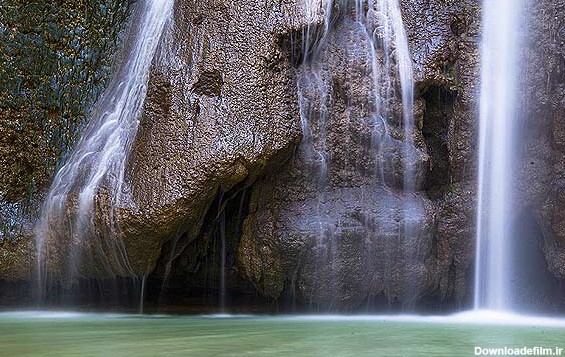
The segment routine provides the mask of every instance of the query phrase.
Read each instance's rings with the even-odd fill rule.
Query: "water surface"
[[[57,313],[30,313],[0,314],[0,355],[5,356],[224,356],[473,356],[475,346],[488,347],[565,347],[565,326],[514,326],[443,320],[407,318],[403,319],[372,317],[306,317],[204,316],[192,317]]]

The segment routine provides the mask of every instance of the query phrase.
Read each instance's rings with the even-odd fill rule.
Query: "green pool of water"
[[[0,314],[0,356],[164,356],[474,356],[475,347],[565,347],[565,327],[536,327],[468,324],[443,322],[409,321],[390,321],[378,318],[356,319],[261,317],[212,318],[208,317],[154,317],[107,315],[66,315]]]

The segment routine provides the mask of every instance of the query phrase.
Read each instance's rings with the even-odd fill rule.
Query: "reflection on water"
[[[229,316],[213,316],[184,317],[160,315],[154,316],[141,316],[109,314],[88,314],[61,312],[31,312],[0,314],[0,343],[2,356],[240,356],[467,356],[474,355],[474,347],[508,347],[524,346],[565,347],[565,324],[549,326],[542,321],[529,326],[515,326],[464,322],[470,317],[461,316],[453,318],[402,316],[398,317],[386,316],[291,316],[287,317]]]

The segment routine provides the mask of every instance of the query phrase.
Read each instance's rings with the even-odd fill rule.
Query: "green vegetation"
[[[117,51],[120,35],[125,26],[133,1],[103,0],[0,0],[0,199],[3,208],[0,212],[0,240],[16,235],[37,210],[37,196],[43,192],[49,184],[58,161],[73,145],[92,105],[103,91],[111,74]]]
[[[3,170],[0,180],[0,190],[5,200],[12,202],[20,201],[47,186],[53,173],[55,164],[61,156],[74,143],[77,132],[93,103],[103,90],[109,77],[118,37],[129,12],[129,3],[115,0],[47,1],[1,0],[0,8],[0,166]]]

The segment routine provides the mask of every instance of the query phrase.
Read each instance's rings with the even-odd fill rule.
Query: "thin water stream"
[[[316,191],[318,206],[316,211],[311,213],[317,218],[319,256],[325,255],[318,264],[322,270],[326,268],[337,282],[340,273],[334,263],[340,259],[340,244],[331,227],[336,224],[324,206],[332,192],[344,187],[358,187],[365,184],[367,200],[375,199],[372,192],[375,187],[381,187],[401,198],[402,206],[399,210],[404,226],[396,231],[397,238],[385,243],[391,252],[407,245],[416,234],[413,226],[420,223],[421,213],[411,197],[418,190],[416,176],[417,161],[414,134],[414,91],[412,58],[398,0],[366,0],[322,1],[306,0],[306,12],[313,19],[316,13],[324,14],[323,27],[315,22],[304,29],[302,46],[303,60],[298,71],[298,89],[303,138],[299,152],[309,171],[309,178]],[[351,91],[339,98],[340,87],[343,77],[354,82],[362,91]],[[368,134],[371,138],[361,150],[353,144],[347,147],[339,147],[344,142],[363,142],[362,136]],[[361,167],[373,166],[350,173],[341,164],[347,161]],[[349,131],[337,133],[336,127],[363,125],[359,132]],[[346,100],[347,118],[342,114],[339,100]],[[392,151],[401,158],[398,166],[391,156]],[[406,287],[406,295],[412,294]],[[396,207],[389,207],[392,213]],[[372,215],[367,209],[366,216]]]
[[[124,59],[108,88],[98,102],[79,142],[55,177],[47,195],[40,220],[36,229],[36,239],[39,293],[43,296],[48,282],[47,261],[52,254],[65,261],[59,263],[65,271],[61,272],[63,279],[70,281],[80,274],[81,267],[86,261],[101,268],[101,274],[135,275],[129,265],[124,245],[116,233],[119,229],[114,220],[114,211],[117,206],[130,204],[129,189],[124,179],[127,158],[137,131],[146,94],[150,67],[159,44],[161,36],[172,10],[173,0],[143,0],[138,3],[125,42]],[[102,220],[96,217],[101,207],[106,207],[109,221],[106,227],[101,226]],[[69,249],[67,256],[61,258],[61,245]]]

